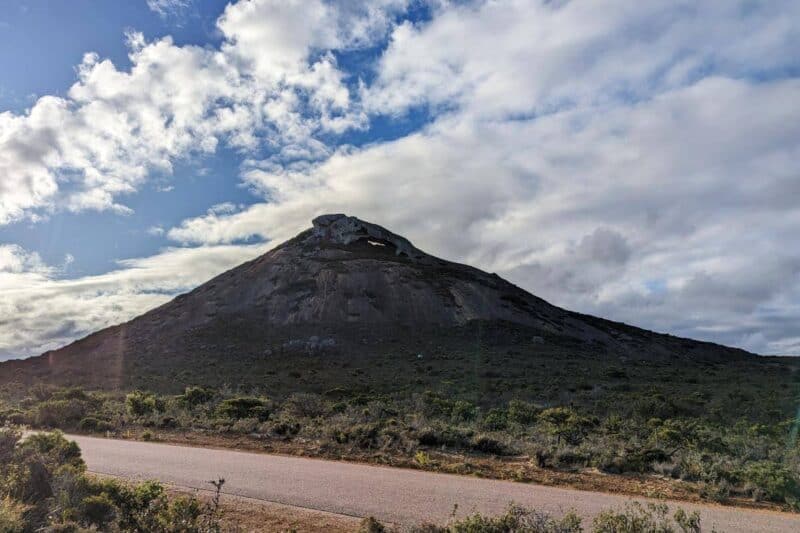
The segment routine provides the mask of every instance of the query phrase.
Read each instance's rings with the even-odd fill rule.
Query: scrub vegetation
[[[621,509],[611,509],[601,512],[592,522],[588,529],[584,528],[583,519],[570,511],[559,518],[544,512],[513,505],[504,513],[498,516],[487,516],[476,513],[461,519],[452,519],[444,525],[425,524],[414,528],[397,529],[386,526],[372,518],[364,519],[358,533],[464,533],[581,533],[585,531],[595,533],[701,533],[701,523],[698,513],[688,514],[680,508],[671,514],[668,507],[663,504],[651,504],[643,505],[635,501]]]
[[[624,493],[800,509],[800,449],[794,417],[800,385],[794,359],[767,358],[729,362],[695,362],[683,366],[655,361],[600,362],[595,359],[561,359],[557,364],[531,358],[522,369],[509,353],[493,373],[483,370],[474,380],[445,378],[449,357],[425,356],[404,362],[415,375],[427,376],[416,385],[380,395],[368,387],[335,386],[323,391],[287,392],[287,384],[277,389],[188,386],[179,395],[136,390],[125,393],[39,385],[7,384],[0,393],[0,424],[154,440],[220,445],[372,462],[430,470],[573,486]],[[386,372],[379,358],[373,371]],[[440,378],[437,387],[430,376]]]
[[[64,438],[61,433],[37,433],[22,439],[20,433],[6,428],[0,431],[0,531],[7,533],[47,532],[64,533],[96,531],[115,532],[192,533],[217,533],[222,531],[220,520],[219,491],[223,482],[217,482],[217,496],[209,503],[204,503],[192,496],[169,497],[164,487],[156,482],[129,484],[110,479],[102,479],[88,475],[78,446]]]

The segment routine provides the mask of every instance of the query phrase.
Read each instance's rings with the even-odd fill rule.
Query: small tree
[[[546,428],[549,433],[557,438],[557,443],[560,444],[562,439],[569,444],[575,445],[580,443],[590,430],[596,424],[593,419],[579,415],[574,409],[567,407],[554,407],[542,411],[539,416],[539,420]]]

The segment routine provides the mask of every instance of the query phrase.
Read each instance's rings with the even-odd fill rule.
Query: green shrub
[[[179,427],[180,425],[179,421],[175,418],[170,416],[163,416],[158,423],[158,427],[162,429],[174,429]]]
[[[380,430],[380,426],[376,424],[357,424],[344,429],[334,430],[333,435],[334,440],[340,444],[351,443],[361,449],[370,449],[377,448],[379,443]]]
[[[494,438],[484,435],[479,435],[471,440],[470,447],[471,449],[482,453],[494,455],[504,455],[508,454],[508,450],[505,444]]]
[[[269,400],[252,397],[237,397],[227,399],[221,402],[216,411],[217,416],[234,420],[249,418],[255,418],[261,421],[265,421],[269,418],[270,410],[270,404]]]
[[[31,434],[22,442],[18,432],[0,429],[0,533],[39,531],[50,533],[100,531],[170,533],[217,533],[221,531],[218,518],[219,499],[222,480],[213,484],[218,490],[210,505],[202,506],[196,498],[168,498],[162,486],[154,481],[131,486],[114,480],[92,478],[85,474],[85,468],[76,443],[67,441],[59,432]]]
[[[501,431],[507,429],[508,425],[508,416],[506,410],[495,408],[487,412],[482,421],[482,424],[484,428],[490,431]]]
[[[450,413],[450,417],[453,422],[468,422],[474,420],[477,416],[478,410],[476,406],[469,402],[461,400],[453,401]]]
[[[86,402],[75,399],[50,399],[39,404],[36,408],[34,419],[34,423],[40,427],[68,427],[76,423],[86,415],[87,407]]]
[[[595,420],[579,415],[572,407],[555,407],[544,410],[540,413],[538,419],[545,427],[549,433],[556,437],[559,444],[563,439],[567,444],[577,445],[586,437],[590,429],[598,424]]]
[[[276,435],[283,437],[290,437],[298,434],[301,428],[301,424],[295,421],[285,420],[286,419],[275,422],[272,426],[271,431]]]
[[[26,416],[24,412],[18,409],[10,409],[1,413],[0,414],[0,424],[21,425],[26,423]]]
[[[301,393],[294,393],[284,403],[281,410],[288,415],[293,417],[304,418],[315,418],[324,415],[327,410],[325,404],[319,396],[313,394]]]
[[[101,494],[97,495],[91,495],[84,498],[80,505],[79,511],[82,520],[85,521],[102,529],[115,518],[116,508],[110,497],[106,494]]]
[[[87,417],[80,420],[78,427],[79,430],[87,432],[105,432],[115,430],[114,426],[110,422],[93,417]]]
[[[186,387],[184,393],[178,398],[184,403],[190,407],[195,407],[199,405],[207,403],[214,398],[214,391],[203,387],[194,386],[192,387]]]
[[[594,520],[592,529],[594,533],[641,533],[645,532],[662,533],[671,533],[679,531],[686,533],[700,533],[700,519],[696,511],[688,516],[682,509],[678,509],[670,519],[668,505],[649,503],[645,506],[638,502],[628,503],[622,510],[609,510],[601,512]]]
[[[796,503],[800,497],[800,486],[798,482],[797,475],[785,466],[771,461],[759,461],[747,465],[742,473],[742,477],[749,486],[751,494],[755,499],[765,499],[777,502]]]
[[[507,417],[509,422],[525,426],[534,424],[540,411],[537,407],[530,403],[517,400],[513,400],[509,402],[507,410]]]
[[[129,414],[135,417],[142,417],[153,413],[157,411],[164,412],[164,405],[163,401],[157,398],[155,394],[137,390],[126,395],[126,407]]]
[[[417,440],[421,446],[445,446],[453,448],[469,448],[471,444],[471,439],[473,435],[472,431],[444,425],[446,426],[433,426],[422,429],[417,435]]]

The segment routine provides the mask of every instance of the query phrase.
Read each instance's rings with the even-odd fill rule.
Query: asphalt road
[[[255,499],[354,516],[372,516],[393,523],[417,523],[425,520],[440,523],[447,519],[457,503],[460,515],[470,512],[500,513],[512,502],[559,514],[572,508],[585,519],[587,525],[600,510],[624,505],[631,498],[615,495],[385,467],[294,457],[77,436],[68,436],[79,443],[90,471],[135,480],[154,479],[180,487],[207,490],[211,488],[207,480],[225,478],[224,492]],[[704,531],[714,528],[720,532],[800,532],[800,515],[709,505],[681,504],[684,509],[700,511]]]

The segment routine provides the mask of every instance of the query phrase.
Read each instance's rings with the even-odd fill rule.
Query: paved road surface
[[[226,479],[225,492],[256,499],[354,516],[371,516],[394,523],[416,523],[424,520],[443,522],[448,518],[455,504],[459,505],[459,514],[474,511],[497,513],[513,502],[558,514],[572,507],[589,522],[600,510],[623,505],[629,498],[622,496],[518,483],[340,462],[222,450],[76,436],[68,436],[79,443],[90,471],[136,480],[152,479],[187,488],[210,489],[207,481],[221,477]],[[721,532],[800,532],[800,515],[707,505],[680,504],[688,511],[700,510],[704,531],[713,528]]]

